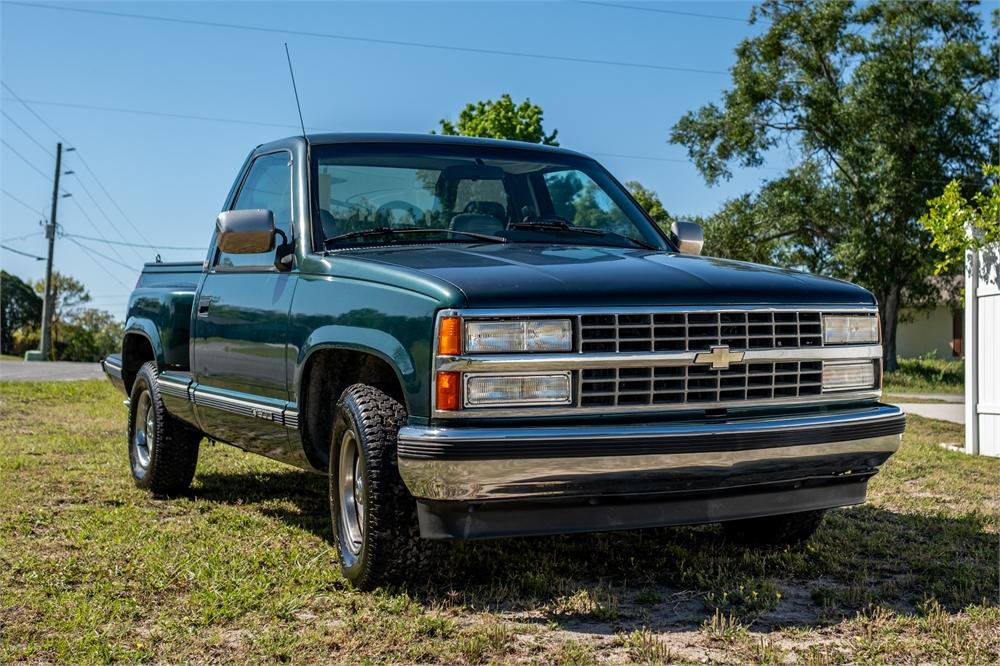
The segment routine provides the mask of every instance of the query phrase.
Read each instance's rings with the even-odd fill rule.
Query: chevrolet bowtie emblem
[[[694,362],[699,364],[706,363],[710,363],[713,369],[717,369],[724,370],[728,369],[731,363],[737,363],[743,360],[745,352],[730,352],[728,345],[711,347],[711,352],[697,354]]]

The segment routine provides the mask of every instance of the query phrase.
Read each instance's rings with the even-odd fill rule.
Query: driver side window
[[[291,218],[291,168],[289,164],[291,157],[289,152],[281,151],[256,158],[242,186],[231,210],[266,209],[273,211],[276,229],[290,230]],[[218,251],[216,266],[220,268],[259,267],[272,267],[274,259],[274,250],[266,252],[251,254],[232,254]]]

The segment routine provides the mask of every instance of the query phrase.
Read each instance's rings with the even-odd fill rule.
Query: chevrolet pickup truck
[[[897,408],[880,404],[882,351],[877,303],[870,292],[848,283],[772,267],[701,257],[701,227],[678,222],[665,234],[603,166],[584,155],[560,148],[485,139],[408,135],[338,134],[290,138],[259,146],[249,155],[225,201],[203,263],[147,263],[129,302],[121,352],[104,360],[106,375],[128,398],[128,453],[134,485],[163,495],[185,491],[193,479],[202,438],[226,443],[329,477],[329,503],[343,576],[365,590],[405,581],[426,566],[429,540],[471,539],[720,523],[732,537],[751,544],[791,542],[810,537],[827,509],[865,502],[867,482],[898,447],[906,418]]]

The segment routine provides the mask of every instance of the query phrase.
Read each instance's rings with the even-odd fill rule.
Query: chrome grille
[[[691,404],[791,398],[822,394],[823,361],[805,362],[755,363],[731,365],[728,369],[720,370],[700,365],[657,367],[585,369],[581,371],[580,407],[595,407]]]
[[[629,353],[709,350],[712,346],[727,345],[732,349],[762,349],[800,347],[817,347],[822,345],[821,312],[720,311],[716,312],[668,313],[627,313],[587,314],[580,317],[580,353]]]

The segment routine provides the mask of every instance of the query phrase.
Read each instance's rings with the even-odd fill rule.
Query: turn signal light
[[[438,344],[438,354],[445,356],[456,356],[461,354],[462,347],[461,326],[461,319],[458,317],[443,317],[440,321]]]
[[[460,400],[460,373],[454,372],[438,372],[436,384],[436,408],[439,410],[454,411],[459,409]]]

